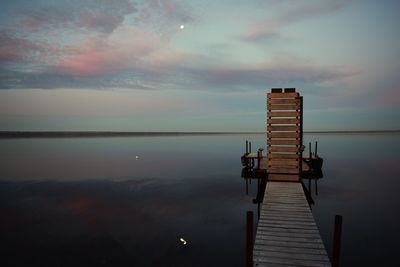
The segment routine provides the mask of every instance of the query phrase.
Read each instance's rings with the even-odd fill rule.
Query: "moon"
[[[182,30],[186,27],[184,25],[180,25],[180,29]]]

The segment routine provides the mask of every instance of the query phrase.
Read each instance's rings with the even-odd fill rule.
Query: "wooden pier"
[[[310,156],[308,160],[303,158],[303,98],[294,88],[284,89],[273,89],[267,95],[267,152],[260,150],[256,153],[252,153],[248,149],[246,140],[246,152],[242,158],[242,164],[254,174],[266,178],[267,182],[259,218],[253,250],[253,266],[331,266],[329,259],[312,214],[301,183],[301,178],[311,171],[313,167],[310,148]]]
[[[266,190],[259,220],[257,230],[253,251],[253,258],[254,266],[331,266],[331,265],[321,238],[304,193],[301,183],[297,182],[267,182]]]

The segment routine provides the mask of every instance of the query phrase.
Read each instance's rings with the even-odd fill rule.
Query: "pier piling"
[[[333,245],[332,262],[332,266],[334,267],[338,267],[340,262],[340,254],[341,242],[342,222],[342,216],[340,215],[336,215],[335,217],[334,236]]]
[[[253,265],[253,212],[251,211],[247,211],[246,218],[246,267],[252,267]]]

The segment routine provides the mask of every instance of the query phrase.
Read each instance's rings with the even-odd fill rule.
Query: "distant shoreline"
[[[82,137],[140,137],[163,136],[184,136],[207,135],[231,135],[254,134],[266,134],[263,132],[144,132],[110,131],[0,131],[0,138],[59,138]],[[352,131],[304,131],[305,134],[375,134],[400,133],[400,130],[356,130]]]

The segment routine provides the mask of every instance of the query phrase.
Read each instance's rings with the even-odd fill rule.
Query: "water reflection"
[[[252,202],[263,200],[256,187],[262,187],[262,179],[247,180],[247,196],[245,192],[246,180],[239,179],[238,175],[248,176],[238,162],[238,157],[243,151],[243,141],[251,137],[254,147],[265,146],[265,134],[255,135],[231,135],[184,137],[121,138],[0,140],[0,235],[4,249],[0,262],[0,266],[100,266],[242,266],[245,259],[244,215],[248,209],[256,212],[257,206]],[[323,178],[302,180],[314,201],[313,214],[328,252],[332,250],[333,217],[337,214],[343,215],[342,266],[396,266],[400,218],[396,210],[400,209],[399,190],[400,134],[369,135],[365,134],[323,134],[317,135],[304,134],[304,143],[318,139],[320,150],[325,158]],[[190,244],[185,247],[178,241],[181,236]]]

